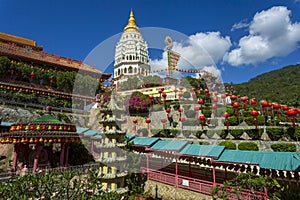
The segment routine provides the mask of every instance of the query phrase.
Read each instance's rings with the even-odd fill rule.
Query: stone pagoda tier
[[[120,129],[121,125],[127,121],[121,118],[121,113],[118,113],[107,106],[106,108],[99,108],[99,121],[100,129],[99,134],[93,136],[92,140],[92,144],[93,154],[95,161],[101,163],[99,170],[99,176],[102,180],[102,186],[103,190],[111,191],[124,192],[126,191],[125,186],[125,176],[127,175],[126,166],[126,152],[123,148],[126,146],[126,142],[125,137],[126,132]]]

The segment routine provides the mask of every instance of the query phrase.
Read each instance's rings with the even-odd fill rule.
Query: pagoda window
[[[114,191],[117,189],[117,184],[115,183],[111,183],[111,190]]]
[[[106,182],[102,182],[102,190],[107,190],[107,183]]]
[[[124,68],[124,74],[128,73],[127,72],[127,68]]]
[[[128,69],[128,73],[130,73],[130,75],[133,71],[133,69],[131,65]]]
[[[129,59],[130,60],[132,60],[132,56],[130,54]]]
[[[118,69],[118,77],[120,74],[120,69]]]

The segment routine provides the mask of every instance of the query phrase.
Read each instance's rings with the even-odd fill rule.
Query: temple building
[[[115,56],[114,70],[114,74],[115,84],[122,82],[127,80],[127,77],[138,75],[147,75],[150,73],[150,69],[147,43],[145,42],[137,25],[134,16],[133,11],[130,12],[130,17],[127,24],[124,29],[124,31],[116,47]]]

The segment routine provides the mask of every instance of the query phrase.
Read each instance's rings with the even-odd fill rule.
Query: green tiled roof
[[[102,135],[96,135],[92,137],[95,139],[102,139]]]
[[[97,134],[98,132],[98,130],[88,130],[83,133],[85,137],[86,136],[93,136]]]
[[[10,126],[14,123],[7,122],[4,122],[2,121],[0,125],[3,126]]]
[[[54,117],[50,115],[45,115],[33,121],[34,122],[38,122],[53,123],[61,124],[63,123]]]
[[[159,140],[159,138],[154,138],[140,137],[136,137],[131,141],[136,145],[145,146],[149,146],[153,144]]]
[[[180,151],[183,147],[187,145],[188,143],[187,141],[177,140],[160,140],[154,144],[150,149],[155,150],[161,150],[176,151]]]
[[[126,134],[125,137],[128,138],[129,141],[133,139],[133,138],[137,136],[134,134]]]
[[[186,155],[209,157],[214,157],[218,158],[221,155],[225,148],[224,146],[203,145],[196,144],[188,144],[184,149],[177,153],[177,154]]]
[[[261,168],[270,169],[280,170],[295,171],[300,171],[300,153],[296,152],[275,152],[257,151],[253,151],[231,150],[225,150],[218,160],[218,161],[227,162],[243,163],[248,164],[258,164]]]
[[[88,130],[90,129],[88,128],[76,126],[78,127],[76,127],[77,133],[83,133]]]

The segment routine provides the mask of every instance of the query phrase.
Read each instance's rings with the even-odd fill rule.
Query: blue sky
[[[300,63],[300,0],[273,1],[249,0],[215,0],[185,1],[181,0],[165,1],[152,0],[134,1],[89,0],[85,1],[31,0],[26,1],[6,0],[0,0],[0,31],[33,39],[37,41],[38,45],[44,46],[45,51],[51,53],[82,60],[99,44],[110,37],[123,31],[128,19],[131,7],[135,14],[136,21],[140,28],[145,27],[159,27],[174,30],[186,35],[188,39],[194,39],[212,56],[217,71],[225,82],[231,81],[235,83],[245,82],[259,74],[283,67],[283,66]],[[154,51],[150,59],[158,61],[163,57]],[[189,55],[189,51],[184,51],[185,57],[190,58],[192,63],[202,64]],[[184,50],[182,46],[178,40],[176,51]],[[193,51],[192,45],[188,50]]]

